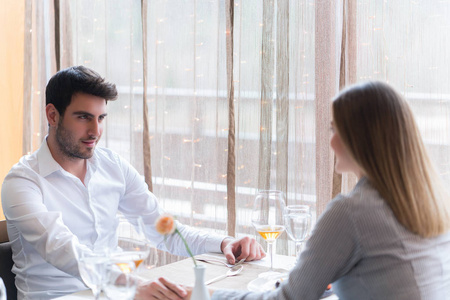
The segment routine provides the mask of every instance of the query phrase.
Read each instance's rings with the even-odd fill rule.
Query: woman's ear
[[[46,115],[48,122],[49,126],[57,126],[57,125],[59,121],[59,117],[60,117],[59,113],[53,104],[48,104],[46,107]]]

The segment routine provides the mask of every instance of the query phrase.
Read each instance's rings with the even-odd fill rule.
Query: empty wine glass
[[[105,248],[101,250],[91,251],[81,251],[80,256],[78,262],[79,271],[82,279],[85,284],[91,289],[95,299],[99,299],[100,295],[106,275],[106,269],[109,262],[108,252]]]
[[[266,240],[268,247],[267,251],[270,256],[270,271],[259,275],[262,276],[270,275],[268,274],[273,272],[273,245],[275,241],[285,229],[283,218],[283,213],[285,205],[284,195],[281,191],[273,190],[264,190],[257,193],[254,203],[252,214],[252,223],[258,233]]]
[[[141,271],[150,269],[156,266],[158,260],[157,249],[151,245],[147,239],[145,233],[145,225],[143,222],[142,217],[138,216],[128,216],[118,215],[117,218],[118,223],[116,231],[117,237],[117,248],[112,252],[112,257],[119,256],[123,259],[127,256],[129,261],[134,261],[136,271]]]
[[[117,254],[117,255],[112,256],[110,261],[107,267],[107,272],[106,279],[104,283],[103,289],[108,299],[118,299],[129,300],[133,299],[135,295],[138,282],[138,278],[132,275],[132,274],[136,267],[135,261],[129,261],[129,256]]]
[[[285,227],[289,237],[295,242],[296,248],[296,256],[298,261],[301,250],[302,244],[309,234],[311,226],[311,217],[310,206],[306,205],[290,205],[285,208],[284,213],[284,221]]]

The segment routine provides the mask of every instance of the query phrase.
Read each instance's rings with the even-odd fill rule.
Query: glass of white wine
[[[284,220],[286,231],[291,239],[295,242],[296,248],[296,256],[298,261],[302,246],[303,241],[308,237],[311,227],[311,222],[312,214],[311,216],[310,206],[306,205],[290,205],[285,208],[284,213]]]
[[[156,266],[158,260],[158,256],[156,248],[152,246],[146,237],[145,230],[145,225],[141,216],[129,216],[117,215],[117,227],[116,231],[117,239],[117,247],[112,251],[111,256],[112,258],[119,257],[123,260],[127,259],[134,262],[136,272],[150,269]]]
[[[283,218],[283,214],[285,206],[285,201],[283,193],[277,190],[262,190],[256,195],[252,212],[252,223],[257,232],[266,240],[268,246],[267,251],[270,257],[270,271],[259,275],[262,277],[274,272],[273,269],[273,251],[274,253],[273,245],[275,241],[285,229]]]
[[[130,300],[134,298],[139,280],[133,273],[136,267],[135,261],[130,261],[128,256],[114,255],[111,259],[107,267],[107,272],[106,279],[104,283],[103,289],[108,299],[115,299]]]

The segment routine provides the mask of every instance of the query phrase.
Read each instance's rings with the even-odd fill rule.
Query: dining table
[[[260,260],[242,263],[243,267],[242,271],[237,275],[228,277],[212,283],[208,285],[208,288],[217,289],[252,290],[261,273],[268,271],[270,264],[270,258],[266,257]],[[164,277],[179,284],[189,286],[193,286],[195,281],[193,265],[194,266],[192,258],[187,258],[182,260],[147,270],[142,270],[137,273],[142,279],[151,281],[160,277]],[[198,264],[203,264],[206,268],[204,280],[206,281],[224,274],[228,271],[228,267],[218,261],[226,262],[225,255],[217,253],[208,253],[196,256]],[[280,278],[284,277],[280,274],[287,274],[295,262],[295,256],[278,255],[274,255],[274,271],[279,272]],[[91,291],[87,289],[55,299],[62,300],[73,300],[94,299]],[[335,293],[323,299],[330,300],[339,300]],[[106,296],[102,295],[100,299],[106,299]]]

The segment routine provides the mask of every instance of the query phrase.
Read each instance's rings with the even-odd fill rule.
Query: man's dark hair
[[[84,66],[74,66],[62,70],[56,73],[49,81],[46,88],[46,105],[53,104],[61,116],[63,116],[66,109],[70,104],[73,95],[77,93],[83,93],[92,95],[103,98],[106,100],[115,100],[118,94],[115,84],[107,82],[96,72]]]

